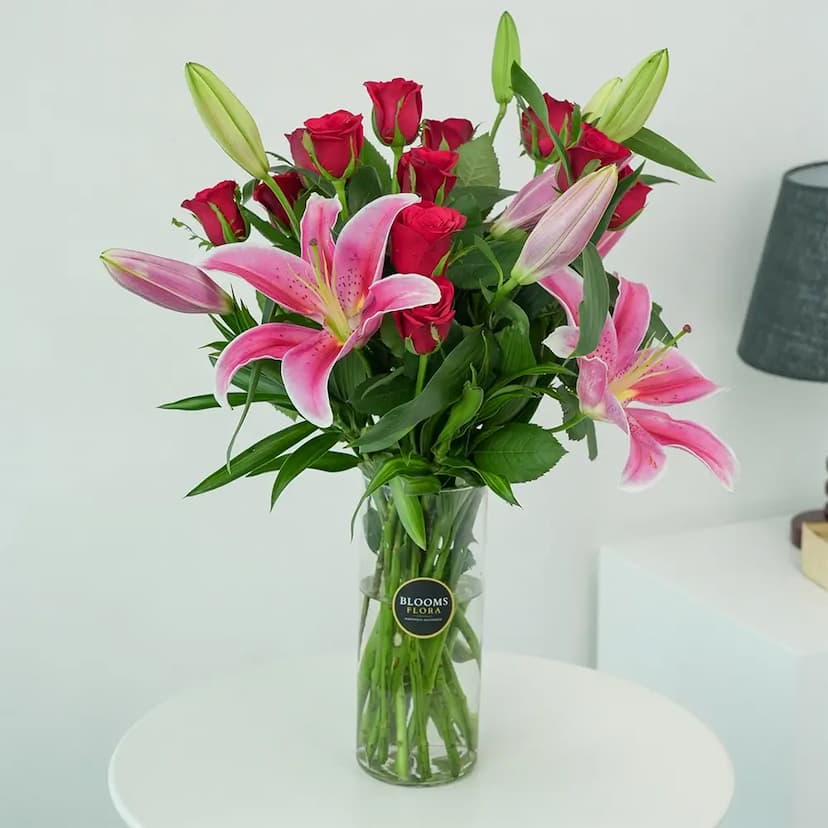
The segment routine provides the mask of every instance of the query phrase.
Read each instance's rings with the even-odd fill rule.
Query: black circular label
[[[435,579],[420,577],[404,582],[395,593],[392,606],[395,619],[402,630],[414,637],[424,639],[436,636],[446,628],[453,618],[455,607],[454,597],[450,589],[443,583]]]

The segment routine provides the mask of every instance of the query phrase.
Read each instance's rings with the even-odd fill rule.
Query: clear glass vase
[[[361,615],[360,613],[357,729],[357,760],[375,778],[401,785],[438,785],[461,778],[472,769],[477,757],[481,654],[482,592],[481,564],[485,541],[486,489],[470,487],[417,495],[396,486],[382,488],[369,497],[359,517]]]

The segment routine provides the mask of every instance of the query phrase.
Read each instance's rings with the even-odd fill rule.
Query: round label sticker
[[[436,636],[446,628],[453,618],[455,607],[454,597],[448,586],[438,580],[422,577],[403,582],[394,595],[392,606],[394,616],[401,629],[413,637],[424,639]]]

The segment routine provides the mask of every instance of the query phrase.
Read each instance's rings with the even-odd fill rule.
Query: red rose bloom
[[[182,201],[181,206],[191,212],[201,224],[210,242],[216,246],[231,242],[242,241],[249,235],[249,228],[240,210],[238,184],[230,179],[219,183],[213,187],[197,192],[193,198]],[[227,226],[226,232],[217,213],[220,213]]]
[[[608,228],[610,230],[614,230],[631,219],[636,214],[644,208],[648,194],[652,188],[639,180],[624,194],[612,215]],[[619,180],[625,178],[633,173],[632,169],[628,168],[619,174]]]
[[[390,240],[390,256],[395,269],[400,273],[411,273],[431,276],[451,248],[453,234],[464,227],[466,223],[466,216],[451,208],[439,206],[429,201],[423,201],[406,208],[400,213],[391,229]]]
[[[456,150],[463,144],[471,140],[474,132],[474,126],[470,120],[462,118],[450,118],[443,120],[425,119],[422,140],[424,146],[434,150],[447,149],[452,151]]]
[[[337,111],[317,118],[311,118],[305,121],[304,125],[311,141],[317,165],[332,178],[338,179],[343,177],[359,155],[363,145],[364,139],[362,116],[353,114],[344,110]]]
[[[388,146],[402,146],[413,142],[418,134],[422,115],[422,85],[399,77],[386,82],[369,81],[364,84],[373,103],[373,114],[375,129],[382,143]]]
[[[456,183],[456,177],[452,172],[460,157],[456,152],[441,150],[434,150],[423,147],[417,147],[409,150],[401,156],[397,171],[397,178],[402,192],[415,192],[427,201],[441,202],[449,193]]]
[[[289,225],[288,215],[277,197],[265,183],[261,182],[255,186],[252,196],[253,200],[263,205],[270,216],[272,222],[278,222],[284,225]],[[281,189],[290,205],[294,205],[303,189],[303,183],[300,175],[294,172],[272,175],[273,180]]]
[[[632,153],[629,149],[611,139],[598,129],[584,122],[582,132],[577,146],[569,150],[568,153],[574,179],[579,178],[584,169],[590,161],[597,159],[602,167],[613,163],[619,165],[631,157]]]
[[[318,171],[303,143],[303,138],[306,132],[305,128],[299,127],[290,133],[284,135],[288,141],[292,158],[296,166],[305,169],[316,172]]]
[[[454,294],[454,285],[446,278],[441,276],[434,279],[440,290],[441,298],[437,303],[394,313],[394,319],[402,339],[410,339],[415,352],[421,355],[428,354],[435,350],[447,336],[455,314],[453,306]]]
[[[521,116],[521,132],[523,147],[532,158],[544,158],[550,155],[555,149],[552,138],[536,113],[531,108]],[[544,92],[544,99],[546,103],[550,127],[561,136],[565,127],[574,110],[574,104],[566,100],[558,100]],[[533,137],[533,125],[535,134]]]

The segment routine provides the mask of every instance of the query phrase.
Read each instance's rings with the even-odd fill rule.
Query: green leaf
[[[328,432],[319,435],[309,440],[288,456],[279,471],[273,486],[271,497],[271,509],[288,485],[298,476],[322,457],[342,439],[338,433]]]
[[[484,217],[496,204],[504,199],[514,195],[516,191],[504,189],[493,186],[482,186],[478,185],[466,186],[457,185],[451,192],[448,205],[454,207],[456,203],[469,197]]]
[[[648,343],[654,338],[662,342],[666,342],[673,339],[674,335],[662,319],[661,314],[663,309],[658,303],[653,303],[651,313],[649,327],[644,339],[644,343]]]
[[[359,164],[373,168],[377,173],[380,183],[382,192],[388,193],[391,192],[391,169],[388,162],[374,145],[366,139],[364,142],[359,158]]]
[[[503,477],[495,473],[479,469],[478,471],[488,488],[501,498],[511,505],[516,506],[520,506],[512,490],[509,482]]]
[[[645,185],[651,186],[664,183],[677,184],[676,181],[658,176],[649,174],[642,174],[639,179]]]
[[[334,392],[338,398],[344,401],[348,401],[354,393],[356,388],[368,378],[368,369],[360,354],[352,350],[345,358],[338,361],[334,366],[332,373],[332,383]]]
[[[401,369],[379,377],[370,377],[358,386],[351,395],[350,402],[354,409],[360,413],[382,416],[398,406],[412,399],[414,395],[414,383]]]
[[[216,489],[245,475],[281,454],[316,431],[316,426],[307,422],[301,422],[266,437],[242,452],[206,478],[189,492],[187,496],[192,496]]]
[[[461,430],[472,421],[480,408],[484,397],[484,390],[470,383],[466,383],[463,393],[459,401],[451,408],[448,418],[437,439],[436,443],[437,447],[448,445]]]
[[[363,207],[383,194],[382,184],[377,170],[371,166],[360,166],[348,182],[347,189],[347,198],[349,211],[352,216]]]
[[[449,264],[447,275],[454,285],[460,288],[468,290],[476,290],[482,286],[489,287],[497,286],[499,279],[499,273],[486,254],[479,247],[474,247]],[[523,240],[517,241],[487,241],[488,248],[497,259],[503,272],[510,273],[523,247]]]
[[[458,150],[459,158],[455,171],[458,184],[464,187],[485,187],[498,188],[500,181],[500,172],[498,160],[490,137],[487,132],[462,145]]]
[[[278,247],[283,247],[287,241],[286,237],[280,231],[267,221],[248,208],[242,206],[241,211],[247,222],[251,225],[269,242]]]
[[[636,134],[626,140],[622,143],[636,154],[655,162],[698,178],[712,181],[713,179],[702,169],[685,153],[666,139],[643,126]]]
[[[399,477],[395,477],[389,483],[394,505],[401,523],[409,536],[420,549],[426,549],[425,524],[422,508],[418,497],[406,494],[404,481]]]
[[[584,297],[579,307],[579,326],[580,332],[577,347],[571,356],[581,356],[592,352],[597,347],[607,316],[609,305],[609,287],[601,258],[593,244],[588,244],[581,256],[583,268]]]
[[[220,408],[219,404],[212,393],[185,398],[158,406],[160,409],[171,410],[194,411]],[[288,397],[282,395],[257,392],[254,396],[252,402],[267,402],[282,406],[293,407]],[[230,406],[243,405],[246,401],[247,393],[232,392],[227,395]]]
[[[525,423],[510,423],[501,427],[475,447],[472,458],[477,467],[482,471],[497,474],[511,483],[531,481],[541,476],[551,469],[566,452],[553,435],[537,425]]]
[[[374,425],[366,430],[356,443],[364,452],[376,452],[391,446],[411,431],[415,425],[452,405],[459,398],[471,366],[480,364],[484,354],[483,338],[480,330],[474,329],[467,334],[461,343],[452,350],[418,396],[410,401],[391,410]]]
[[[333,473],[349,470],[359,465],[359,460],[357,456],[340,452],[330,451],[309,465],[310,469]],[[248,473],[248,478],[280,470],[289,457],[289,454],[284,454]]]
[[[432,475],[411,478],[403,475],[400,479],[403,480],[404,490],[407,495],[415,496],[419,496],[439,493],[443,488],[438,478]]]

